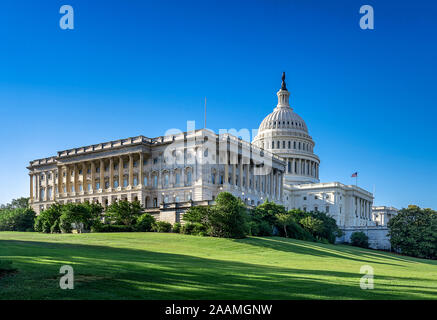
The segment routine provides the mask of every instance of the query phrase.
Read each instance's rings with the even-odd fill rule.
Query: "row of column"
[[[277,170],[272,168],[268,174],[262,175],[254,175],[253,172],[254,166],[251,164],[245,164],[242,163],[238,164],[224,164],[224,184],[228,185],[239,186],[241,190],[251,191],[251,190],[260,192],[274,196],[274,198],[282,200],[282,195],[283,175]],[[245,184],[243,184],[244,172],[246,177]],[[256,176],[259,180],[258,187],[256,184]],[[232,168],[231,177],[229,174],[230,168]],[[239,171],[238,176],[238,182],[237,179],[237,170]],[[252,180],[252,186],[250,186],[250,180]]]
[[[372,209],[371,211],[372,206],[372,202],[369,201],[362,198],[357,197],[356,203],[356,207],[357,211],[356,216],[362,218],[360,219],[372,220]]]
[[[310,176],[319,179],[319,165],[320,164],[315,161],[305,159],[295,158],[291,158],[287,159],[287,173],[292,174],[304,176]]]

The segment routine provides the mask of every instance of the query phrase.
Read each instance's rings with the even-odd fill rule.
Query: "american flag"
[[[354,172],[356,173],[353,173],[351,177],[357,177],[358,176],[358,172]]]

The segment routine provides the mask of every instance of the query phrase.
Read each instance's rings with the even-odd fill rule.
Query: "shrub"
[[[171,232],[172,225],[170,223],[163,221],[157,221],[153,226],[152,230],[158,232]]]
[[[135,229],[136,231],[147,232],[151,231],[153,226],[156,221],[154,217],[151,215],[147,213],[144,214],[142,214],[137,220],[137,224],[136,222]]]
[[[94,232],[101,232],[105,233],[116,232],[130,232],[134,231],[132,226],[121,225],[109,224],[100,224],[102,225],[92,227],[91,231]]]
[[[181,228],[182,230],[181,223],[175,223],[173,226],[173,232],[176,233],[181,233]]]
[[[192,235],[201,235],[203,236],[207,235],[207,228],[204,224],[196,222],[192,223],[191,222],[187,222],[182,228],[182,233]]]
[[[368,237],[365,233],[360,231],[361,232],[354,232],[351,234],[350,241],[353,246],[361,247],[364,248],[368,248],[369,244],[368,243]]]

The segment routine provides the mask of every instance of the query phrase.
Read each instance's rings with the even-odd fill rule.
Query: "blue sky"
[[[436,117],[437,75],[437,5],[429,1],[314,1],[271,0],[259,1],[87,1],[83,0],[47,1],[3,1],[0,13],[0,135],[3,151],[0,158],[0,204],[29,193],[27,167],[29,160],[55,155],[59,150],[139,135],[155,137],[172,128],[186,129],[186,120],[196,120],[198,128],[202,127],[204,96],[208,99],[208,127],[214,130],[236,128],[257,128],[262,119],[274,108],[282,71],[286,71],[292,106],[305,121],[316,144],[315,151],[321,159],[320,177],[323,182],[337,181],[353,185],[352,172],[359,171],[359,186],[375,192],[375,204],[402,207],[413,204],[437,209]],[[375,30],[361,30],[359,8],[364,4],[373,5],[375,12]],[[59,8],[65,4],[71,5],[75,12],[75,30],[61,30]]]

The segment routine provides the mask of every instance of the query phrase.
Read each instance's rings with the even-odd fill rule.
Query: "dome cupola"
[[[289,102],[290,94],[286,87],[285,76],[285,71],[282,75],[282,81],[281,88],[277,93],[278,102],[272,113],[266,116],[259,126],[258,134],[253,141],[254,144],[275,154],[283,158],[287,163],[286,173],[284,182],[289,184],[312,183],[318,182],[318,171],[320,160],[313,152],[315,144],[308,132],[307,126],[303,119],[294,111]]]

